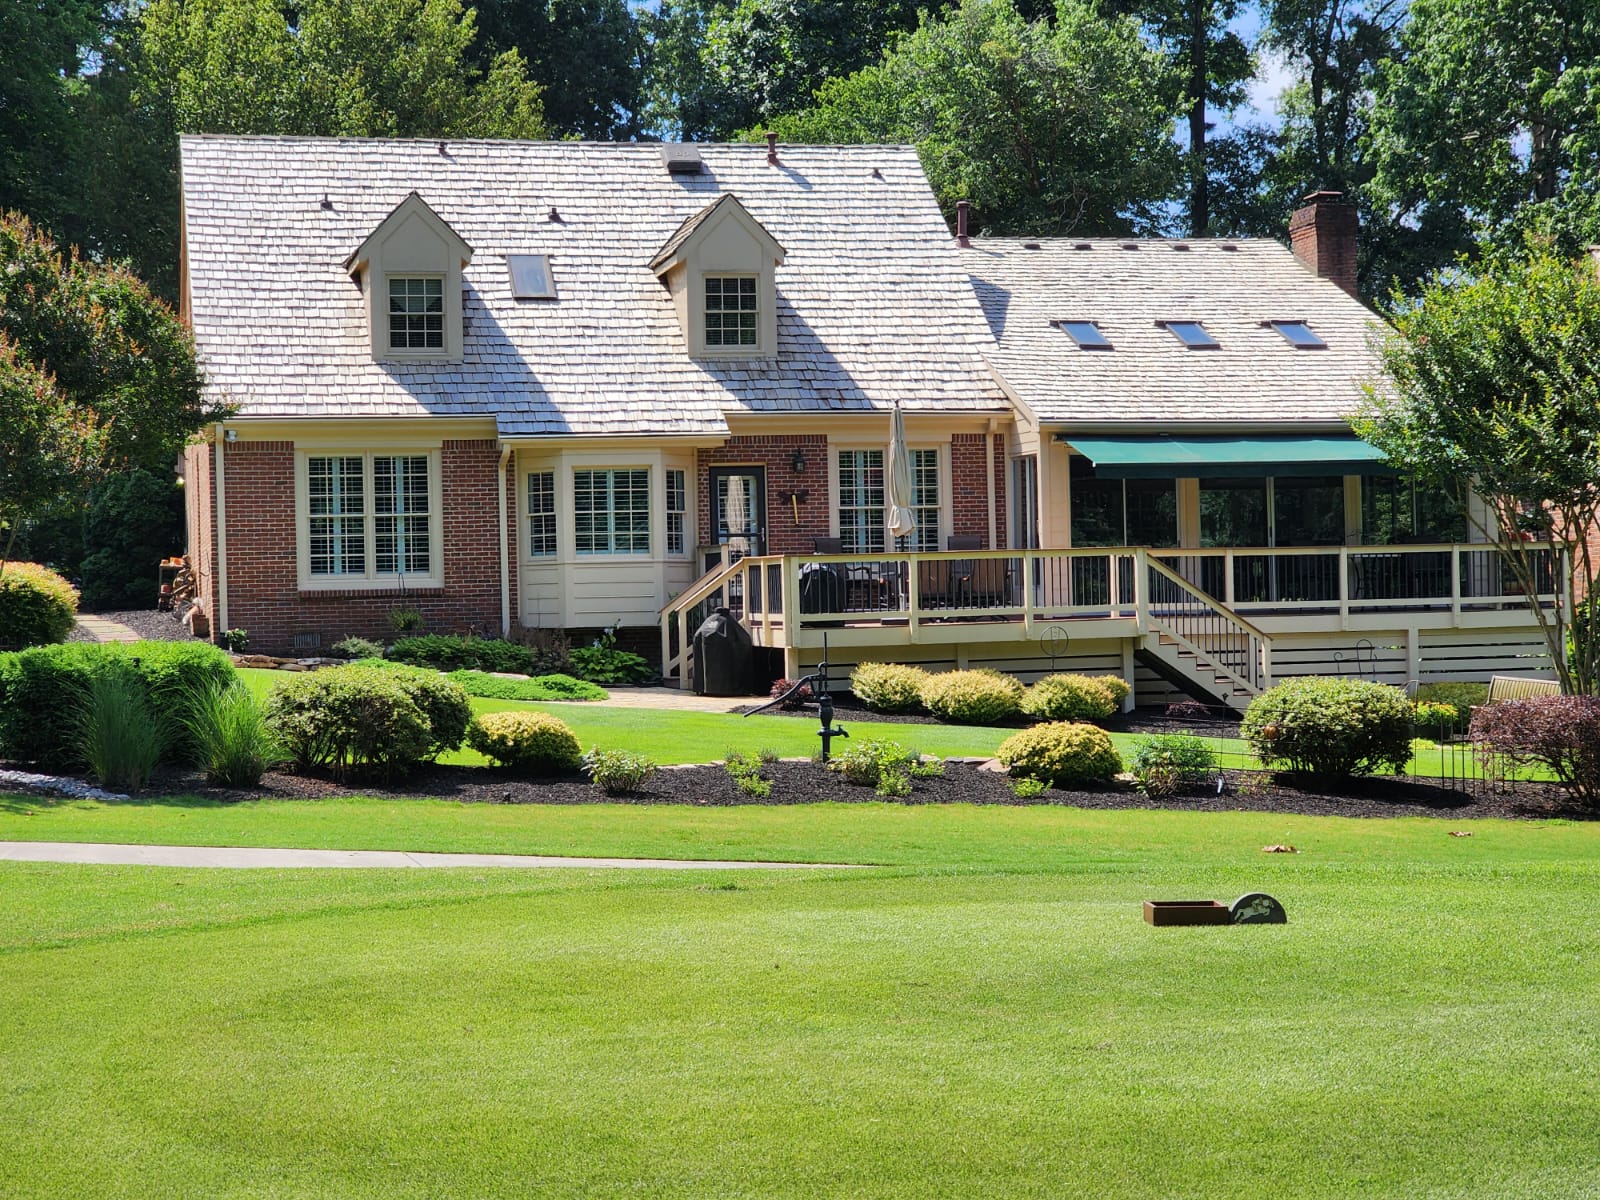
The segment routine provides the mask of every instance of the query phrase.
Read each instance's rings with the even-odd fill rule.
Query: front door
[[[766,544],[766,468],[758,466],[714,467],[709,471],[710,506],[717,543],[728,547],[730,559],[764,555]]]

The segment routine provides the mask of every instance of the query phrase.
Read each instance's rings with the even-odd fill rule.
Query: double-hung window
[[[574,549],[577,554],[650,554],[650,472],[646,469],[617,470],[611,469],[585,469],[573,471]]]
[[[680,469],[667,469],[665,473],[666,489],[666,552],[671,555],[682,555],[687,553],[686,538],[686,472]]]
[[[913,493],[910,505],[916,521],[916,528],[908,548],[917,552],[936,552],[941,548],[940,537],[939,455],[937,449],[916,449],[910,451],[913,485]]]
[[[391,350],[416,351],[444,350],[444,318],[443,279],[438,277],[397,277],[389,277],[389,346]]]
[[[757,279],[753,276],[705,276],[705,343],[708,348],[755,348],[758,344]]]
[[[438,513],[436,464],[431,454],[338,453],[305,455],[301,577],[312,586],[400,585],[408,580],[424,585],[436,585],[438,562],[436,524]]]
[[[549,557],[557,554],[557,519],[553,471],[535,471],[527,476],[527,507],[529,526],[529,553],[531,557]]]
[[[843,450],[839,452],[839,531],[843,549],[847,553],[882,553],[885,548],[884,450]]]

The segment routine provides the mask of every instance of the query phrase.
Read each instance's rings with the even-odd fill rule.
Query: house
[[[244,628],[261,649],[314,651],[350,634],[383,634],[394,611],[416,611],[436,631],[620,628],[683,680],[694,628],[711,606],[731,606],[792,678],[827,655],[839,668],[863,660],[1122,672],[1148,701],[1179,690],[1238,705],[1282,673],[1347,671],[1398,682],[1548,669],[1537,629],[1486,549],[1440,521],[1441,506],[1390,476],[1346,425],[1371,362],[1372,316],[1353,298],[1354,210],[1318,195],[1295,217],[1293,253],[1273,242],[951,239],[912,148],[329,140],[206,136],[183,139],[183,300],[211,386],[237,409],[188,452],[191,546],[213,628]],[[884,529],[884,471],[890,412],[904,413],[917,529],[898,543]]]

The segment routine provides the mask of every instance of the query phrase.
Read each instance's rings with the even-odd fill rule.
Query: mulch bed
[[[179,619],[179,613],[154,610],[128,610],[124,611],[107,611],[90,614],[127,626],[145,640],[160,641],[186,641],[195,640],[190,631]],[[80,626],[72,631],[69,640],[80,641],[92,640]]]
[[[1111,731],[1144,734],[1184,733],[1206,738],[1237,738],[1239,734],[1239,718],[1231,713],[1214,712],[1206,717],[1167,717],[1164,705],[1138,709],[1128,714],[1119,713],[1107,720],[1095,723]],[[847,693],[834,696],[835,722],[847,725],[852,722],[867,722],[912,725],[937,725],[946,723],[925,712],[887,713],[871,711]],[[817,705],[809,702],[803,710],[770,709],[759,715],[817,718]],[[1031,718],[1020,716],[1010,721],[998,723],[995,728],[1025,728],[1037,723]],[[750,705],[736,711],[748,712],[756,706]]]
[[[1246,811],[1357,817],[1433,816],[1459,820],[1482,818],[1594,818],[1572,806],[1558,786],[1524,782],[1505,789],[1480,786],[1470,793],[1404,779],[1385,778],[1354,782],[1341,794],[1297,787],[1290,781],[1262,773],[1225,771],[1223,790],[1152,800],[1125,786],[1089,791],[1050,791],[1036,800],[1017,800],[1003,775],[978,769],[974,762],[952,761],[941,778],[915,781],[906,804],[1055,805],[1094,809],[1159,809],[1197,811]],[[638,794],[606,797],[579,775],[536,781],[485,768],[429,767],[400,784],[348,783],[284,773],[270,773],[256,789],[211,789],[197,771],[166,772],[147,791],[157,795],[190,795],[206,800],[317,799],[345,796],[428,797],[474,803],[571,805],[609,802],[711,806],[801,804],[825,801],[857,802],[878,800],[871,788],[851,786],[816,764],[784,761],[765,770],[773,785],[771,797],[758,800],[742,795],[721,766],[676,767],[659,770]]]

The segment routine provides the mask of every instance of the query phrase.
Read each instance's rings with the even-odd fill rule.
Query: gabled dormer
[[[784,262],[785,250],[730,192],[684,221],[652,259],[649,265],[672,295],[690,354],[699,357],[771,357],[776,349],[775,291],[774,270]]]
[[[361,286],[368,313],[372,354],[375,361],[400,362],[459,362],[462,356],[462,270],[471,261],[472,249],[414,190],[374,229],[343,265]]]

